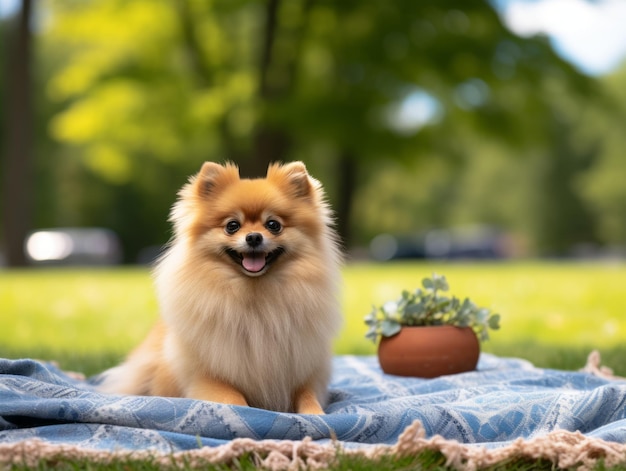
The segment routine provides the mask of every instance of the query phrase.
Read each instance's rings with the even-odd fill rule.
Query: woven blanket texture
[[[34,458],[58,453],[70,455],[78,450],[85,456],[113,456],[110,452],[170,456],[177,453],[195,454],[210,462],[222,462],[236,450],[258,453],[267,468],[286,469],[301,461],[308,465],[329,462],[338,449],[369,455],[391,452],[405,454],[429,448],[442,451],[451,465],[458,467],[479,467],[509,456],[543,457],[563,464],[592,462],[600,457],[617,462],[626,461],[626,381],[610,376],[610,372],[599,367],[599,357],[592,357],[583,371],[577,372],[536,368],[527,361],[482,354],[476,371],[433,379],[405,378],[383,374],[375,357],[339,356],[334,359],[334,371],[325,416],[305,416],[177,398],[114,396],[97,393],[91,382],[72,378],[53,365],[30,360],[0,360],[0,463],[12,462],[17,455]]]

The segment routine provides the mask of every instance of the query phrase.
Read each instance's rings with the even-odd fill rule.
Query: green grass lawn
[[[464,264],[411,262],[387,264],[360,263],[348,264],[344,270],[342,293],[344,327],[335,344],[336,354],[374,354],[376,346],[364,338],[365,328],[363,318],[372,306],[397,297],[402,290],[418,287],[422,278],[435,272],[446,275],[451,286],[451,293],[461,298],[468,296],[480,305],[489,307],[502,315],[501,330],[493,333],[491,340],[484,344],[483,350],[506,356],[526,357],[540,366],[572,369],[583,366],[587,352],[595,348],[601,350],[605,364],[626,375],[626,368],[619,360],[626,351],[626,288],[626,265],[598,263],[555,263],[533,262]],[[10,357],[33,357],[59,360],[63,367],[82,370],[91,374],[116,362],[143,337],[159,314],[149,270],[142,268],[118,268],[114,269],[49,269],[0,271],[0,355]]]
[[[617,374],[626,375],[626,365],[623,361],[626,350],[626,288],[626,264],[529,262],[465,264],[412,262],[388,264],[354,263],[345,267],[342,294],[344,327],[335,344],[336,354],[374,354],[376,346],[364,338],[365,328],[363,317],[376,305],[397,297],[403,289],[418,287],[422,278],[435,272],[446,275],[451,286],[451,293],[461,298],[468,296],[480,305],[489,307],[502,314],[501,330],[494,333],[482,349],[500,355],[527,358],[538,366],[577,370],[584,365],[587,354],[593,349],[600,349],[604,364],[614,368]],[[159,314],[149,271],[143,268],[118,268],[114,269],[51,269],[0,271],[0,357],[18,358],[27,357],[58,361],[63,368],[94,374],[118,362],[145,334]],[[379,462],[350,459],[341,459],[335,469],[445,469],[443,457],[436,453],[427,453],[404,461],[391,457]],[[72,460],[58,460],[49,466],[58,469],[158,469],[145,461],[104,465]],[[554,469],[551,462],[532,461],[507,463],[492,469]],[[208,469],[255,469],[252,460],[244,457],[231,464]],[[43,462],[37,469],[47,469],[48,465]],[[14,465],[13,470],[29,468]]]

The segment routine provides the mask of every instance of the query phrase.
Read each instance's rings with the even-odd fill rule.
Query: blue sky
[[[573,63],[582,71],[590,75],[602,75],[610,72],[620,65],[626,57],[626,0],[493,0],[505,23],[514,32],[522,36],[527,36],[539,33],[547,34],[555,51],[567,60]]]

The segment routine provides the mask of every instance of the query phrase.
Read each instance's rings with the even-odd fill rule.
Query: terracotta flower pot
[[[378,350],[378,355],[381,367],[385,373],[403,376],[414,376],[428,378],[474,370],[477,364],[480,350],[478,340],[473,330],[469,327],[460,328],[455,326],[443,325],[444,326],[403,327],[397,335],[390,337],[383,337],[380,342]]]

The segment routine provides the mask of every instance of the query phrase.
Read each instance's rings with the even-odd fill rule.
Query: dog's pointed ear
[[[236,165],[229,163],[222,165],[212,162],[204,162],[199,172],[194,179],[194,184],[198,196],[203,197],[207,197],[215,192],[216,187],[224,185],[239,179],[239,171]]]
[[[197,189],[200,196],[205,196],[211,193],[211,191],[214,187],[219,176],[224,169],[225,168],[215,162],[203,162],[201,169],[197,175],[196,180]]]
[[[314,189],[313,180],[309,175],[305,166],[302,162],[296,161],[284,165],[276,164],[271,164],[268,169],[267,176],[268,179],[272,179],[278,177],[284,178],[292,191],[292,194],[296,197],[308,197],[313,193]]]

